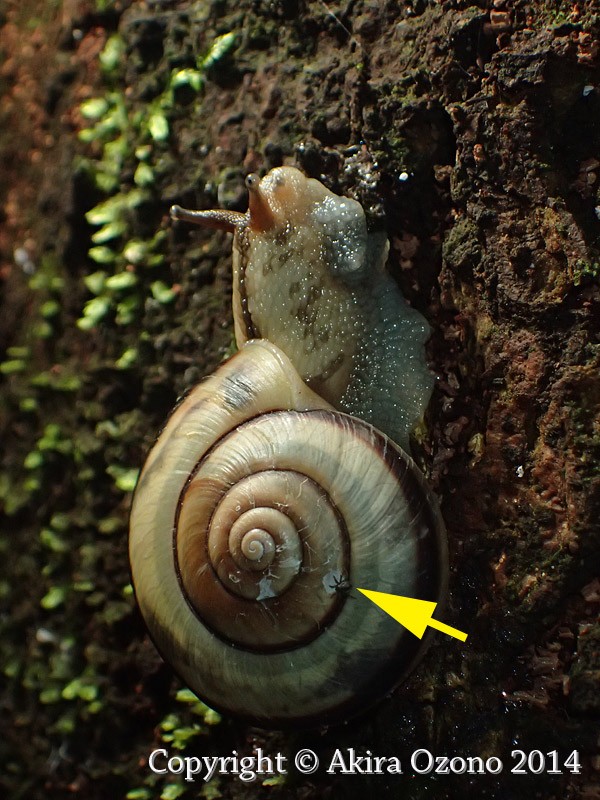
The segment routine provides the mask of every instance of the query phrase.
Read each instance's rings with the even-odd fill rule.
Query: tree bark
[[[1,503],[4,707],[11,719],[0,746],[7,797],[79,798],[199,796],[201,788],[176,776],[153,776],[146,763],[150,752],[179,734],[186,755],[250,755],[255,747],[289,756],[308,746],[320,756],[321,768],[311,777],[291,772],[278,788],[228,775],[209,785],[223,797],[353,797],[455,798],[472,789],[487,798],[599,798],[600,630],[599,320],[600,316],[600,21],[594,1],[549,3],[543,0],[328,2],[99,2],[38,11],[31,2],[2,14],[1,258]],[[132,478],[177,396],[215,368],[231,347],[230,244],[225,235],[170,229],[168,205],[244,208],[244,175],[289,162],[363,203],[372,226],[387,229],[391,244],[389,268],[407,298],[433,327],[427,355],[438,381],[415,452],[441,502],[448,531],[451,573],[447,622],[470,633],[465,646],[439,635],[411,679],[376,710],[346,726],[312,734],[266,734],[226,720],[210,727],[194,706],[174,697],[180,687],[147,638],[128,586],[126,531]],[[501,759],[500,774],[421,774],[410,758],[420,748],[436,755]],[[403,774],[327,774],[337,748],[400,758]],[[557,752],[559,774],[550,772],[552,755],[540,773],[514,774],[519,751]],[[94,216],[85,213],[114,198],[119,210]],[[111,221],[118,225],[106,240],[91,237]],[[184,69],[199,74],[174,82],[173,73]],[[564,764],[575,749],[582,769]]]

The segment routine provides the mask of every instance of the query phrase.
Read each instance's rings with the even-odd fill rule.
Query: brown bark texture
[[[227,0],[70,0],[42,5],[27,1],[0,6],[0,435],[1,659],[3,676],[0,786],[9,798],[358,798],[366,796],[449,799],[473,792],[484,798],[600,798],[600,568],[600,348],[600,13],[595,0],[352,0],[348,2]],[[364,204],[371,227],[388,230],[391,246],[388,268],[410,303],[424,313],[433,330],[427,353],[437,384],[413,453],[439,497],[448,532],[451,575],[446,622],[470,633],[466,645],[437,634],[424,660],[408,681],[374,711],[344,726],[314,732],[266,733],[211,714],[186,693],[147,637],[128,582],[127,514],[136,472],[175,399],[232,353],[229,237],[170,225],[168,206],[246,208],[245,175],[291,163]],[[234,775],[187,784],[181,775],[153,775],[147,757],[158,746],[186,756],[281,752],[291,758],[288,776],[244,782]],[[417,774],[409,759],[421,747],[438,756],[501,758],[501,774]],[[400,758],[403,774],[327,774],[335,749]],[[514,774],[515,750],[558,752],[556,773],[547,754],[543,771]],[[315,775],[302,775],[290,765],[302,747],[312,747],[322,762]],[[563,765],[575,749],[581,769]]]

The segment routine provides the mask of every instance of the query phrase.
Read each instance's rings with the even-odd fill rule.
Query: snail
[[[240,350],[179,402],[148,456],[134,493],[130,527],[130,561],[137,600],[156,647],[191,689],[210,706],[264,728],[311,727],[344,721],[381,700],[408,674],[423,653],[423,643],[362,597],[357,586],[442,602],[447,585],[447,552],[444,526],[436,499],[404,448],[429,399],[433,382],[423,355],[428,326],[419,313],[407,305],[384,269],[389,244],[384,234],[367,234],[364,211],[357,201],[337,195],[293,167],[279,167],[262,177],[248,176],[249,211],[245,214],[223,210],[191,212],[173,206],[172,217],[234,232],[233,293],[235,337]]]

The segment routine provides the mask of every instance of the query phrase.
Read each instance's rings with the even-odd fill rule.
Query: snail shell
[[[130,558],[137,601],[158,649],[185,681],[208,705],[265,727],[310,726],[344,720],[385,696],[408,672],[423,651],[423,643],[355,591],[356,586],[441,602],[447,586],[447,557],[444,527],[436,501],[410,457],[384,434],[365,421],[336,410],[329,401],[348,395],[341,384],[365,375],[364,359],[338,342],[335,369],[321,369],[332,358],[334,343],[321,335],[322,348],[296,345],[278,316],[287,303],[280,274],[278,288],[269,295],[276,313],[272,320],[263,301],[254,300],[257,285],[285,267],[271,267],[279,246],[295,269],[299,256],[289,242],[302,238],[313,270],[331,258],[331,222],[316,235],[297,231],[314,221],[314,206],[325,195],[347,203],[291,168],[271,172],[258,188],[250,179],[250,213],[199,212],[209,224],[235,228],[236,259],[234,293],[236,332],[241,351],[189,393],[172,414],[145,463],[135,492],[130,525]],[[368,317],[363,308],[335,275],[303,284],[304,288],[319,285],[331,307],[314,312],[310,331],[329,324],[331,333],[353,328],[350,312],[359,312],[360,329]],[[292,199],[299,184],[309,196],[308,209],[298,213]],[[283,343],[247,337],[277,330]],[[352,235],[360,216],[352,206],[353,222],[347,225]],[[345,304],[343,314],[334,303],[336,290]],[[274,182],[279,205],[273,201],[269,181]],[[423,326],[410,312],[410,327]],[[175,216],[186,218],[192,213],[175,210]],[[302,361],[304,350],[316,358]]]

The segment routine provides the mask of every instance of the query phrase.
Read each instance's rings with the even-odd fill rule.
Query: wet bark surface
[[[363,797],[367,791],[408,798],[456,798],[471,790],[487,798],[599,798],[600,630],[599,322],[600,276],[600,22],[594,2],[350,2],[115,2],[7,5],[0,15],[1,78],[0,362],[2,667],[4,678],[0,784],[10,798],[217,797]],[[169,225],[169,204],[245,210],[244,176],[290,162],[364,205],[371,227],[387,230],[391,242],[390,271],[411,303],[424,313],[434,330],[427,350],[437,387],[413,451],[439,497],[448,529],[451,575],[447,622],[470,633],[466,646],[437,635],[422,664],[404,686],[376,710],[344,727],[311,733],[268,734],[211,716],[187,695],[148,640],[129,587],[126,539],[128,509],[136,471],[176,398],[232,352],[229,238]],[[316,750],[323,766],[313,776],[291,773],[273,786],[225,775],[207,785],[149,772],[146,759],[156,747],[188,755],[251,755],[257,747],[291,756],[303,746]],[[420,747],[436,755],[497,757],[505,763],[501,774],[416,774],[409,758]],[[337,748],[400,758],[401,775],[347,775],[325,771]],[[560,773],[513,774],[516,750],[558,751]],[[579,751],[580,771],[563,766],[573,749]]]

